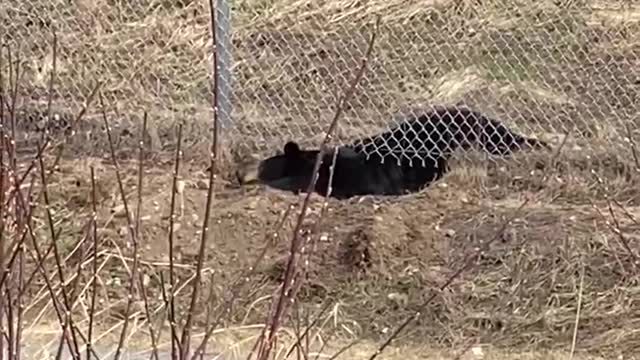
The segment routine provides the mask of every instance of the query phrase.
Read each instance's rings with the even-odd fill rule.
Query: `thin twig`
[[[36,254],[36,259],[37,269],[43,277],[53,305],[66,342],[74,359],[80,359],[79,355],[74,351],[77,341],[70,338],[68,333],[67,322],[71,323],[69,325],[73,334],[75,334],[74,330],[75,328],[71,321],[71,317],[66,318],[65,315],[67,313],[66,309],[61,309],[62,305],[57,297],[45,268],[44,267],[44,259],[33,228],[30,221],[26,223],[30,237],[32,241],[34,250]],[[27,208],[25,202],[21,195],[17,197],[17,198],[23,208]],[[52,246],[56,245],[57,233],[52,240]],[[30,205],[32,212],[35,205]]]
[[[70,126],[71,131],[67,134],[65,136],[62,142],[59,146],[56,156],[49,172],[50,175],[57,167],[64,151],[66,145],[69,143],[71,136],[77,127],[77,125],[83,118],[86,112],[93,101],[96,95],[99,91],[102,84],[101,82],[97,82],[90,94],[83,107],[73,120]],[[45,143],[45,147],[46,146],[49,142]]]
[[[468,342],[468,344],[461,349],[452,360],[461,360],[464,355],[476,344],[479,342],[476,340],[472,340]]]
[[[35,257],[31,253],[32,260],[37,264],[36,269],[32,271],[26,282],[25,286],[28,287],[32,282],[35,278],[35,276],[38,272],[38,267],[40,263],[44,264],[53,250],[53,243],[50,243],[40,262],[37,257]],[[62,229],[58,227],[56,235],[56,240],[59,239],[60,234]],[[55,273],[50,275],[50,280],[53,280],[56,275]],[[62,262],[64,263],[67,261],[65,260]],[[23,291],[26,291],[26,287]]]
[[[447,288],[464,272],[472,266],[476,259],[490,248],[491,244],[500,239],[510,223],[518,217],[530,200],[529,197],[523,201],[521,205],[512,212],[512,216],[506,220],[491,239],[487,241],[476,251],[472,254],[467,256],[462,266],[455,272],[439,287],[437,292],[435,292],[424,302],[419,306],[419,310],[407,318],[369,358],[369,360],[374,360],[402,331],[414,321],[418,319],[426,308],[436,297],[436,296]],[[561,151],[566,143],[569,133],[566,132],[562,142],[550,160],[550,164],[554,164],[556,160],[560,155]],[[555,166],[547,166],[541,177],[542,180],[540,186],[543,187],[548,180],[550,172]]]
[[[633,261],[634,266],[637,269],[640,264],[640,260],[631,247],[627,238],[621,230],[621,226],[611,204],[609,197],[607,195],[608,204],[607,202],[609,212],[613,221],[614,225],[612,229],[618,236],[620,242],[631,257]]]
[[[42,157],[39,158],[40,168],[40,178],[42,185],[42,194],[44,199],[46,215],[51,239],[53,243],[53,249],[57,272],[61,284],[65,284],[65,278],[63,270],[63,264],[61,260],[59,247],[56,240],[56,232],[53,217],[51,211],[51,205],[48,192],[48,185],[45,168]],[[65,322],[65,327],[72,325],[71,309],[69,297],[64,286],[62,286],[61,289],[63,301],[66,309],[65,313],[67,318]],[[71,349],[74,357],[79,359],[79,349],[75,330],[73,326],[70,327],[71,334],[73,341],[73,349]]]
[[[70,313],[80,299],[76,296],[79,290],[79,284],[82,272],[82,267],[83,261],[85,254],[84,247],[82,246],[84,242],[88,236],[83,236],[85,237],[80,238],[76,246],[77,249],[80,249],[80,254],[75,274],[67,281],[71,281],[71,292],[69,295],[71,304],[69,311]],[[67,285],[65,284],[60,284],[61,288]],[[62,343],[64,340],[61,336],[60,342]]]
[[[216,45],[217,43],[215,13],[215,8],[213,4],[213,0],[209,0],[210,7],[211,29],[214,48],[212,59],[213,73],[213,97],[212,101],[213,109],[213,129],[211,151],[210,155],[209,178],[205,212],[201,232],[200,247],[198,253],[196,271],[189,307],[181,339],[182,351],[181,359],[186,359],[190,346],[191,325],[199,291],[202,267],[203,265],[209,227],[210,213],[214,195],[214,181],[216,177],[217,168],[218,146],[218,127],[219,123],[218,119],[219,85],[218,87],[219,77],[217,55],[218,49]]]
[[[304,338],[300,331],[301,327],[300,322],[300,302],[294,298],[293,300],[295,305],[294,314],[294,333],[296,340],[287,353],[284,358],[284,360],[287,360],[289,356],[294,349],[296,350],[296,360],[303,360],[302,357],[304,357],[304,360],[308,360],[306,354],[302,354],[301,346],[300,345]]]
[[[344,109],[345,105],[351,98],[366,69],[372,54],[381,19],[378,15],[369,42],[365,55],[353,81],[343,96],[338,102],[335,114],[322,142],[313,169],[311,182],[308,185],[305,198],[293,232],[293,237],[291,243],[288,260],[281,289],[280,297],[277,301],[275,311],[271,318],[270,327],[263,329],[263,334],[258,341],[261,345],[258,351],[257,359],[262,360],[266,360],[271,350],[273,341],[279,328],[280,318],[284,310],[286,301],[289,297],[291,282],[294,277],[295,267],[297,260],[297,254],[301,245],[300,231],[309,205],[310,198],[315,188],[317,182],[319,171],[326,149],[326,144],[332,136]],[[266,345],[264,342],[264,335],[267,334]]]
[[[322,307],[320,311],[308,325],[305,328],[302,334],[298,335],[296,341],[291,345],[284,358],[287,359],[290,355],[294,348],[299,347],[302,340],[309,337],[307,335],[311,329],[320,319],[328,309],[331,303],[327,301],[323,307]]]
[[[26,231],[22,228],[25,227],[21,224],[19,232],[23,232],[25,236],[21,238],[20,242],[17,246],[16,250],[20,249],[19,262],[19,278],[20,288],[17,301],[18,301],[18,314],[16,334],[16,342],[15,349],[21,349],[22,328],[23,324],[22,320],[24,309],[22,302],[23,295],[30,281],[25,282],[24,275],[24,240],[26,237]],[[57,38],[54,30],[53,35],[53,64],[52,68],[48,94],[47,98],[48,108],[48,118],[51,119],[51,107],[53,96],[53,86],[56,72],[57,52]],[[19,354],[22,352],[18,350],[13,358],[19,359]],[[21,181],[16,186],[16,191],[20,191]],[[31,218],[31,211],[28,211],[27,217],[29,222]],[[3,196],[0,200],[4,206],[4,198]],[[33,182],[32,181],[30,188],[30,193],[33,187]],[[0,247],[4,248],[4,244],[0,243]],[[4,196],[4,188],[1,190]],[[13,140],[15,143],[15,136]],[[2,107],[1,102],[0,107]]]
[[[159,353],[154,333],[155,333],[151,315],[148,298],[145,285],[144,284],[144,279],[143,274],[139,274],[139,285],[144,304],[145,312],[147,319],[149,329],[150,337],[152,348],[152,356],[156,359],[154,360],[159,360]]]
[[[7,336],[9,359],[19,359],[23,324],[22,319],[24,313],[23,298],[23,292],[25,288],[24,267],[24,243],[20,242],[15,248],[18,261],[17,278],[17,294],[14,301],[11,287],[0,287],[0,324],[6,312],[8,333],[4,331],[4,325],[2,333]],[[16,175],[18,173],[16,153],[16,122],[15,117],[18,94],[22,78],[20,71],[20,61],[18,56],[15,78],[10,86],[14,90],[10,96],[11,106],[10,112],[11,134],[11,140],[7,139],[3,124],[1,143],[2,148],[1,152],[7,151],[10,170],[8,176],[10,191],[20,191],[20,185],[15,183]],[[5,275],[13,277],[14,272],[13,263],[15,257],[11,257],[10,264],[4,265],[5,256],[4,231],[5,205],[11,207],[10,202],[5,204],[4,198],[6,193],[4,172],[5,168],[4,156],[2,154],[2,174],[0,178],[0,191],[2,191],[2,210],[0,215],[3,219],[1,226],[2,237],[0,237],[0,264],[2,264],[3,276],[2,282],[4,286]],[[25,211],[13,200],[15,234],[24,233],[25,225],[25,218],[30,218],[29,211]],[[4,86],[2,83],[2,102],[0,106],[4,107]],[[10,57],[10,80],[13,76],[11,56]],[[1,345],[0,352],[4,352],[4,344]],[[1,116],[4,123],[4,109]],[[17,241],[22,238],[18,236]]]
[[[528,204],[529,199],[525,199],[520,206],[513,211],[513,215],[506,220],[492,238],[484,243],[478,250],[466,258],[462,266],[447,279],[428,299],[419,306],[419,310],[405,320],[388,338],[375,352],[368,360],[374,360],[385,348],[389,346],[394,339],[409,325],[420,317],[428,305],[443,291],[450,285],[464,272],[469,268],[470,268],[480,255],[488,250],[491,244],[500,239],[512,221],[516,219],[520,214],[521,210]]]
[[[14,345],[15,347],[14,341],[15,337],[14,330],[15,321],[13,312],[15,308],[12,306],[7,307],[7,312],[8,334],[7,338],[8,342],[8,354],[10,358],[12,358],[15,350]],[[11,298],[11,288],[5,289],[6,299],[5,298],[6,303],[10,304],[12,303]]]
[[[200,344],[194,353],[194,355],[191,360],[196,360],[196,356],[202,355],[206,349],[206,345],[210,337],[221,322],[224,315],[228,314],[233,304],[239,295],[241,288],[241,283],[245,283],[257,273],[258,267],[266,255],[267,250],[273,246],[278,237],[278,233],[283,227],[293,207],[289,206],[283,213],[274,230],[271,234],[265,236],[265,245],[260,252],[251,266],[237,277],[230,287],[232,289],[231,294],[224,302],[219,313],[219,315],[211,325],[207,324],[205,327],[207,330]]]
[[[630,146],[635,165],[636,169],[636,171],[640,171],[640,159],[637,153],[637,150],[632,131],[630,126],[628,122],[627,124],[625,124],[626,129],[628,138],[630,143]]]
[[[118,344],[113,360],[118,360],[121,354],[127,332],[131,308],[134,298],[134,290],[137,279],[138,261],[138,248],[139,244],[138,239],[132,219],[122,180],[119,166],[116,155],[109,123],[106,115],[106,111],[101,91],[98,94],[102,115],[106,130],[112,160],[114,164],[118,186],[126,217],[130,238],[133,248],[133,263],[130,276],[127,296],[127,300],[124,315],[123,325]]]
[[[14,352],[11,357],[16,360],[20,360],[20,356],[22,347],[21,343],[22,341],[23,328],[24,306],[24,298],[25,282],[24,278],[25,268],[25,248],[24,243],[22,243],[20,249],[18,271],[18,294],[16,298],[17,306],[16,332]]]
[[[144,155],[145,135],[147,131],[147,112],[145,111],[143,115],[143,119],[142,128],[140,133],[139,148],[139,158],[138,181],[138,193],[136,209],[135,224],[135,232],[138,239],[140,238],[140,222],[142,203],[143,172]]]
[[[334,360],[340,355],[357,344],[363,340],[361,339],[356,339],[342,348],[329,358],[328,360]]]
[[[579,325],[581,308],[582,304],[583,290],[585,270],[583,265],[581,271],[579,290],[577,304],[576,313],[576,317],[575,321],[573,334],[572,343],[570,354],[570,359],[573,359],[575,351],[577,341],[577,337]]]
[[[44,144],[39,144],[37,153],[28,167],[16,185],[18,189],[34,168],[40,157],[44,156],[45,151],[51,142],[49,138],[46,138]],[[73,124],[78,123],[83,117],[100,87],[100,82],[93,89],[89,97],[84,106],[74,119]],[[67,134],[63,143],[60,145],[59,150],[52,166],[47,175],[51,175],[55,170],[64,150],[64,145],[68,142],[71,135]],[[5,201],[7,203],[11,202],[16,194],[16,191],[12,191],[9,196]],[[42,193],[40,193],[36,200],[38,200]],[[75,128],[75,125],[71,126]]]
[[[617,235],[620,243],[630,256],[632,259],[633,266],[637,271],[640,266],[640,260],[631,247],[627,238],[621,229],[620,223],[613,209],[611,198],[607,194],[608,188],[605,184],[603,179],[593,170],[591,172],[600,187],[605,194],[605,198],[607,202],[608,211],[612,219],[613,224],[607,219],[593,201],[590,201],[592,207],[601,217],[612,232]],[[632,221],[635,219],[631,216]],[[621,208],[625,208],[620,205]]]
[[[627,219],[628,219],[636,225],[640,226],[640,223],[636,218],[625,206],[615,199],[611,199],[611,200],[623,213]]]
[[[313,225],[312,229],[307,237],[311,241],[305,241],[300,250],[301,258],[304,256],[304,264],[311,255],[315,251],[318,239],[317,235],[320,229],[328,207],[328,202],[333,190],[332,185],[337,160],[340,148],[339,146],[335,146],[333,152],[332,161],[329,170],[327,188],[317,221]],[[289,295],[290,298],[295,298],[299,290],[302,286],[302,282],[306,279],[307,273],[307,266],[301,268],[300,274],[295,279]],[[312,250],[307,251],[308,247]]]
[[[5,329],[3,322],[5,305],[4,300],[1,294],[3,289],[3,284],[11,266],[5,264],[5,238],[4,236],[5,224],[5,164],[4,151],[0,149],[0,268],[2,280],[0,282],[0,328]],[[5,133],[5,125],[4,106],[5,101],[4,88],[4,60],[3,51],[4,46],[0,43],[0,146],[6,142]],[[0,360],[4,360],[4,336],[0,333]],[[21,241],[25,240],[23,235]]]
[[[41,136],[40,143],[44,144],[45,138],[48,133],[49,125],[51,121],[52,109],[53,96],[54,82],[56,77],[57,69],[57,35],[55,31],[52,31],[53,38],[52,51],[52,67],[50,79],[48,92],[47,109],[47,118]]]
[[[160,281],[161,287],[160,286],[161,291],[161,295],[164,303],[165,308],[169,310],[170,306],[166,289],[164,285],[166,283],[162,272],[159,272]],[[180,352],[180,343],[178,338],[177,337],[177,332],[172,331],[171,334],[172,340],[172,344],[176,344],[178,348],[178,352]],[[172,359],[176,359],[178,357],[173,354],[172,355]]]
[[[170,202],[169,233],[168,236],[169,258],[169,288],[170,290],[168,294],[168,314],[171,333],[171,341],[172,357],[177,359],[177,345],[175,339],[177,339],[177,335],[175,315],[175,307],[174,292],[175,282],[174,253],[174,234],[175,212],[175,201],[177,189],[177,181],[179,172],[181,155],[182,135],[182,124],[178,124],[177,144],[174,163],[174,169],[172,179],[172,184]]]
[[[545,168],[541,177],[540,178],[540,184],[537,186],[540,191],[548,181],[548,177],[551,171],[556,168],[556,162],[562,150],[566,144],[570,134],[569,130],[565,131],[564,136],[560,144],[554,153],[549,160],[549,164]]]
[[[215,278],[216,272],[212,271],[210,275],[209,290],[209,295],[205,303],[208,304],[205,318],[205,324],[204,328],[206,331],[211,320],[212,309],[212,305],[215,300]],[[205,347],[202,351],[199,356],[200,360],[204,360],[204,353],[206,350],[206,344]],[[191,359],[194,359],[198,357],[198,352],[196,351]]]
[[[13,83],[13,92],[11,98],[10,120],[12,141],[11,144],[11,165],[14,170],[16,170],[15,141],[17,137],[16,136],[16,106],[21,79],[22,74],[20,72],[20,57],[18,53],[17,55],[15,73],[15,77]],[[9,55],[10,67],[11,72],[12,65],[11,52]]]
[[[0,290],[4,285],[6,280],[12,267],[14,262],[17,258],[23,243],[26,240],[28,232],[27,229],[24,229],[21,236],[16,240],[17,244],[9,246],[9,249],[14,249],[11,251],[11,255],[7,264],[3,266],[2,274],[0,276]],[[27,217],[27,222],[30,217],[30,213]]]
[[[98,255],[97,219],[97,205],[96,194],[95,171],[94,167],[90,166],[91,190],[91,199],[92,207],[91,222],[93,246],[92,275],[92,281],[91,300],[90,304],[88,330],[86,350],[87,352],[87,360],[89,360],[93,344],[92,345],[93,325],[97,292],[96,283],[97,283],[98,267],[97,259]]]

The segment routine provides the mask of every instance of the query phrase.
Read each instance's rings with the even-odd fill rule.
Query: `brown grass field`
[[[225,359],[245,358],[267,316],[276,289],[281,283],[300,197],[260,187],[238,188],[232,175],[240,158],[269,154],[290,137],[316,147],[334,112],[336,98],[349,84],[366,46],[374,14],[384,16],[371,63],[338,128],[339,141],[384,129],[384,121],[405,108],[433,103],[464,103],[500,118],[518,130],[546,138],[559,148],[564,130],[570,134],[556,157],[545,154],[520,154],[513,160],[494,162],[461,157],[444,180],[418,194],[396,198],[366,198],[343,201],[328,200],[326,214],[319,219],[325,199],[313,195],[304,231],[317,239],[306,264],[306,278],[286,319],[277,357],[294,342],[295,325],[327,308],[312,331],[311,348],[327,357],[355,339],[362,340],[342,354],[341,358],[368,358],[400,323],[419,310],[421,315],[379,358],[391,359],[640,359],[640,164],[635,156],[640,108],[640,5],[631,1],[520,1],[388,0],[355,1],[242,0],[233,5],[234,128],[221,134],[223,156],[215,187],[198,312],[194,318],[197,336],[207,321],[207,306],[221,305],[231,285],[265,251],[264,259],[242,286],[235,305],[208,347]],[[52,66],[50,24],[55,24],[58,43],[54,111],[67,121],[77,114],[98,80],[112,124],[122,182],[132,213],[141,189],[139,264],[156,327],[162,325],[165,346],[167,325],[160,286],[169,266],[168,235],[177,123],[185,123],[174,233],[179,315],[188,309],[189,287],[194,273],[207,194],[210,111],[211,41],[207,1],[146,0],[132,4],[108,0],[76,0],[74,8],[61,1],[11,1],[0,12],[0,34],[20,57],[24,72],[19,93],[19,169],[24,170],[33,156],[33,114],[45,111]],[[118,340],[133,254],[123,206],[98,103],[95,99],[67,146],[57,170],[48,177],[49,207],[38,201],[32,224],[36,238],[51,242],[45,209],[50,208],[66,273],[71,277],[80,265],[87,270],[93,258],[79,241],[85,238],[92,209],[90,167],[95,168],[99,249],[97,325],[106,343]],[[34,358],[45,355],[39,345],[59,340],[59,328],[43,276],[36,272],[25,300],[24,331]],[[149,348],[147,317],[141,297],[136,290],[129,346],[142,350]],[[80,329],[87,326],[90,274],[80,275],[74,316]],[[137,152],[142,113],[149,114],[142,189],[138,185]],[[483,243],[497,240],[444,290],[438,290]],[[283,213],[294,204],[293,213],[276,232]],[[36,271],[36,264],[26,259],[27,274]],[[436,297],[424,308],[419,307],[432,294]],[[516,213],[525,198],[529,204]]]

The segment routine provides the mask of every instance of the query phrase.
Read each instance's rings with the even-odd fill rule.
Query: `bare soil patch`
[[[314,236],[318,239],[308,266],[307,279],[299,295],[304,307],[315,310],[327,301],[337,304],[322,329],[330,338],[347,339],[357,335],[378,343],[446,281],[482,243],[500,235],[500,239],[467,271],[425,309],[416,326],[399,338],[399,344],[427,344],[438,347],[463,349],[469,341],[487,342],[499,349],[540,350],[567,349],[571,343],[579,293],[582,297],[577,349],[595,354],[622,354],[638,347],[636,331],[639,325],[637,296],[639,289],[637,255],[640,208],[628,199],[636,197],[635,177],[624,178],[611,171],[602,172],[603,181],[625,190],[613,197],[597,186],[589,165],[581,170],[579,161],[566,154],[542,189],[539,177],[544,167],[529,159],[530,166],[520,166],[519,162],[460,164],[443,181],[418,194],[397,198],[362,198],[344,202],[329,200],[326,214]],[[220,302],[228,286],[266,249],[266,256],[247,283],[226,327],[245,326],[262,322],[271,296],[281,280],[297,206],[272,244],[273,233],[284,211],[291,205],[299,205],[300,197],[265,188],[238,188],[223,170],[214,203],[205,269],[213,284],[212,306]],[[97,168],[100,199],[101,279],[100,292],[107,293],[102,315],[107,322],[119,320],[126,297],[126,264],[130,265],[125,220],[110,162],[94,158],[63,162],[59,172],[50,180],[56,220],[64,230],[60,238],[70,253],[86,222],[89,189],[85,174],[90,163]],[[145,174],[142,213],[142,271],[148,278],[149,298],[160,299],[159,274],[168,268],[167,236],[172,164],[165,162],[155,160]],[[199,164],[184,162],[180,176],[185,191],[177,199],[175,249],[180,284],[184,284],[194,267],[206,192],[206,173]],[[132,204],[136,194],[136,163],[122,162],[124,184]],[[625,204],[612,210],[620,230],[633,252],[629,254],[610,225],[614,221],[609,212],[607,197]],[[533,202],[499,235],[498,229],[527,196]],[[322,199],[314,197],[305,231],[310,231],[322,208]],[[197,318],[199,324],[204,324],[205,309]]]

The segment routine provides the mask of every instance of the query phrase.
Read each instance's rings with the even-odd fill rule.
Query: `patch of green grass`
[[[484,69],[488,70],[489,79],[496,81],[520,82],[530,78],[531,71],[529,65],[530,62],[525,58],[513,57],[506,58],[494,57],[483,57],[479,63]]]

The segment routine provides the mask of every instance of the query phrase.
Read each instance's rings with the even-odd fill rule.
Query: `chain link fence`
[[[117,144],[125,153],[137,147],[138,133],[144,112],[148,112],[150,142],[156,150],[171,148],[176,141],[176,122],[183,121],[186,145],[208,142],[206,130],[210,128],[212,111],[211,106],[212,41],[208,0],[148,1],[76,0],[28,1],[8,0],[0,8],[0,38],[3,44],[4,71],[7,75],[9,50],[13,55],[14,62],[20,62],[21,80],[18,105],[23,111],[18,117],[18,122],[32,130],[41,125],[46,114],[49,80],[54,70],[53,51],[54,32],[57,40],[53,109],[57,120],[66,124],[81,110],[95,87],[100,83],[100,88]],[[97,155],[108,154],[108,147],[98,100],[95,97],[73,140],[76,151]],[[231,97],[227,95],[223,100],[222,121],[228,128]],[[230,65],[229,39],[223,37],[221,47],[228,50],[218,59],[225,65]],[[221,25],[228,29],[228,8],[216,11]],[[227,90],[230,85],[230,74],[223,73],[221,86]],[[217,1],[225,6],[227,1]]]
[[[383,16],[373,56],[352,100],[347,105],[335,139],[346,144],[397,126],[406,114],[436,105],[462,104],[498,120],[521,134],[552,141],[568,131],[583,150],[627,148],[640,116],[640,4],[632,1],[564,0],[482,1],[446,0],[337,0],[312,2],[295,0],[218,0],[219,33],[229,30],[230,38],[221,38],[222,61],[229,71],[222,73],[224,135],[245,151],[267,155],[281,148],[287,140],[295,140],[306,146],[316,146],[332,118],[338,100],[353,79],[367,45],[376,15]],[[160,148],[171,143],[171,124],[185,119],[193,141],[201,141],[211,119],[211,35],[208,0],[160,0],[126,1],[116,0],[32,1],[9,0],[0,10],[0,31],[4,40],[18,50],[25,61],[23,97],[39,107],[46,103],[47,84],[51,66],[51,31],[55,28],[60,43],[57,65],[56,104],[71,113],[79,109],[97,81],[104,81],[103,94],[121,123],[138,125],[143,111],[148,111],[157,133],[152,137]]]

